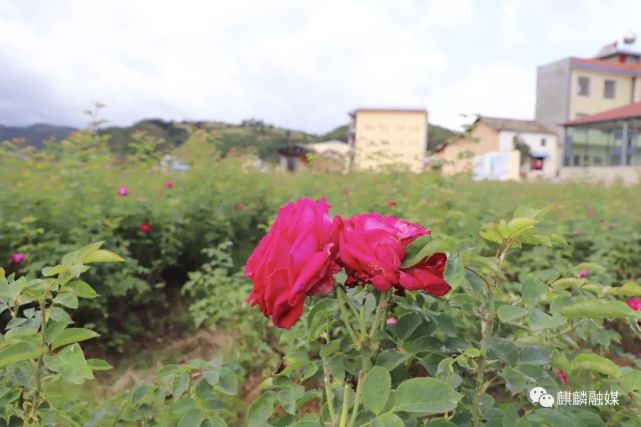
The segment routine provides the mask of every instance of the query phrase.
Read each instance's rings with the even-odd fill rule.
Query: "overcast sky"
[[[96,99],[109,105],[103,115],[114,125],[128,125],[143,118],[239,121],[253,116],[278,125],[320,133],[347,122],[346,112],[358,106],[424,107],[430,111],[430,122],[456,128],[469,120],[460,115],[477,113],[531,119],[534,110],[536,66],[569,56],[593,56],[602,45],[621,37],[630,30],[641,32],[641,1],[637,0],[522,0],[444,0],[422,1],[398,0],[232,0],[228,1],[164,0],[0,0],[0,124],[19,125],[42,122],[80,126],[87,122],[82,112]]]

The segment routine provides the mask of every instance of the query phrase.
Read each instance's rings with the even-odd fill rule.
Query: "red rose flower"
[[[397,206],[397,202],[394,201],[390,201],[386,204],[390,207],[394,207]]]
[[[175,183],[172,181],[168,181],[164,183],[164,187],[168,189],[171,189],[175,187]]]
[[[637,311],[641,311],[641,299],[639,298],[631,298],[627,300],[626,303],[632,310]]]
[[[394,286],[407,290],[422,290],[433,295],[442,296],[451,289],[443,277],[447,259],[444,253],[437,253],[409,268],[401,268],[406,249],[414,240],[422,236],[429,236],[432,232],[419,225],[410,223],[391,216],[385,216],[374,213],[368,213],[353,216],[344,220],[342,229],[339,235],[339,259],[348,274],[346,284],[351,285],[360,282],[371,284],[380,291],[388,291]]]
[[[147,234],[151,232],[151,225],[147,223],[141,223],[139,227],[139,231],[142,233]]]
[[[264,315],[271,318],[275,326],[288,329],[301,317],[306,296],[321,293],[331,293],[334,283],[333,275],[340,269],[335,261],[337,249],[339,221],[333,220],[329,214],[329,206],[323,198],[318,202],[305,198],[281,207],[272,226],[248,259],[243,274],[253,282],[253,289],[246,301],[254,306],[258,306]]]
[[[563,385],[567,385],[567,376],[563,370],[561,369],[557,369],[559,370],[555,371],[556,376],[559,378]]]

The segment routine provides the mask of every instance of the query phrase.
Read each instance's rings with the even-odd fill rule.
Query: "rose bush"
[[[233,363],[221,372],[219,364],[181,363],[112,400],[90,388],[74,392],[47,381],[42,391],[52,391],[53,407],[62,409],[61,398],[69,402],[63,412],[80,425],[113,425],[121,409],[125,417],[118,423],[174,425],[184,418],[184,425],[194,425],[206,413],[203,427],[219,417],[232,426],[313,426],[345,423],[360,426],[543,425],[634,426],[640,414],[639,312],[635,301],[641,296],[641,216],[635,207],[641,204],[638,187],[532,183],[480,182],[392,172],[380,174],[320,175],[312,171],[293,175],[252,171],[246,159],[222,159],[213,152],[214,141],[199,145],[204,135],[193,135],[176,156],[190,163],[190,171],[161,171],[150,150],[143,161],[110,157],[100,146],[100,139],[85,132],[40,151],[0,144],[0,259],[12,286],[41,278],[43,270],[74,249],[95,240],[105,240],[126,262],[94,268],[83,275],[100,296],[81,300],[77,309],[68,309],[73,328],[96,329],[101,343],[91,345],[91,353],[114,349],[126,352],[111,379],[97,373],[98,382],[107,388],[130,363],[153,370],[157,359],[137,350],[160,337],[164,341],[150,351],[161,354],[194,330],[187,329],[188,315],[234,349],[212,347]],[[397,218],[433,231],[408,243],[384,219],[376,240],[359,228],[349,250],[355,258],[353,275],[339,253],[341,226],[334,260],[343,271],[335,274],[331,293],[305,293],[303,313],[289,329],[275,328],[258,311],[243,302],[252,284],[242,278],[242,265],[264,235],[279,207],[300,196],[317,201],[324,194],[331,200],[333,221],[345,222],[364,213]],[[621,405],[541,408],[527,399],[529,388],[542,385],[551,394],[581,390],[617,391]],[[0,351],[14,338],[31,340],[38,321],[38,304],[29,301],[14,314],[2,305]],[[0,409],[20,405],[20,390],[33,391],[24,374],[37,366],[37,357],[0,367]],[[543,206],[549,203],[556,205],[545,221],[534,209],[521,209],[510,217],[515,204]],[[362,239],[399,258],[400,265],[365,245],[366,253],[358,253]],[[389,278],[389,291],[376,289],[373,278]],[[151,224],[151,233],[140,233],[142,223]],[[64,295],[60,301],[74,305],[73,297]],[[560,244],[556,234],[566,237],[568,245]],[[118,194],[119,185],[127,188],[125,197]],[[174,354],[162,362],[178,362]]]

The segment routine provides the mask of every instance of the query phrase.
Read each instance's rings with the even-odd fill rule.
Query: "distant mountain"
[[[110,145],[115,152],[126,153],[141,132],[162,142],[160,148],[173,148],[179,146],[185,142],[191,133],[197,130],[208,130],[211,140],[223,155],[233,150],[253,149],[261,158],[274,160],[278,158],[277,149],[284,146],[317,142],[319,137],[304,132],[278,127],[256,119],[243,120],[240,124],[232,124],[214,121],[185,121],[177,122],[158,119],[147,119],[138,122],[130,127],[111,127],[103,129],[99,132],[110,136]]]
[[[319,135],[283,128],[252,118],[237,124],[232,124],[215,121],[167,121],[160,119],[148,119],[142,120],[128,127],[109,127],[101,129],[100,134],[109,135],[109,144],[115,153],[124,154],[131,152],[134,143],[138,140],[140,134],[154,138],[159,142],[159,148],[163,150],[177,147],[184,143],[192,132],[200,129],[209,131],[211,140],[224,155],[232,150],[253,149],[261,158],[275,160],[278,156],[276,150],[280,147],[291,145],[312,143],[322,141],[335,140],[348,141],[348,125],[343,125],[325,134]],[[36,124],[25,127],[10,127],[0,125],[0,141],[16,138],[25,138],[26,144],[42,148],[44,140],[52,137],[58,140],[65,138],[76,129],[70,127],[41,124]],[[431,150],[459,134],[449,129],[430,124],[428,132],[428,148]]]
[[[24,127],[13,127],[0,125],[0,141],[10,140],[16,138],[24,138],[27,145],[32,145],[41,148],[43,145],[43,141],[52,137],[56,139],[64,139],[71,133],[77,129],[71,127],[51,125],[47,124],[36,124]]]
[[[460,135],[460,133],[450,129],[430,123],[428,129],[428,150],[432,151],[437,147],[444,144],[456,136]],[[327,133],[319,136],[319,139],[323,141],[330,140],[336,140],[347,141],[348,135],[348,125],[344,125],[338,127]]]

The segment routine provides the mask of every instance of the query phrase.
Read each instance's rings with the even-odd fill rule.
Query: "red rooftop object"
[[[620,107],[591,115],[581,117],[561,123],[562,125],[567,126],[587,124],[634,118],[641,118],[641,102],[636,102]]]

